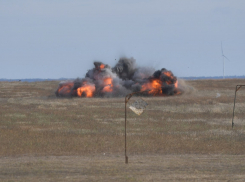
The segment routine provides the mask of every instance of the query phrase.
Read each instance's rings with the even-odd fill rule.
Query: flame
[[[60,87],[57,91],[57,93],[64,95],[71,93],[72,88],[74,85],[74,83],[70,82],[68,83],[63,84],[65,85],[60,86]]]
[[[175,88],[178,88],[178,80],[176,80],[175,85],[174,83]]]
[[[102,63],[100,66],[100,69],[104,69],[105,67],[104,63],[103,65]]]
[[[163,74],[169,77],[172,77],[172,75],[169,71],[165,71],[164,73],[163,71]]]
[[[103,92],[112,92],[113,90],[112,78],[108,77],[109,78],[105,78],[103,81],[105,82],[103,82],[105,86],[104,87],[102,91]]]
[[[172,72],[168,71],[165,71],[162,73],[170,79],[165,82],[169,85],[173,84],[174,83],[170,80],[173,80],[174,76],[173,76]]]
[[[85,97],[92,97],[94,92],[95,92],[95,86],[94,84],[90,84],[84,83],[84,84],[83,86],[78,88],[77,90],[77,94],[79,97],[83,97],[82,96],[84,93]]]
[[[181,94],[181,92],[178,88],[178,81],[177,79],[174,85],[175,87],[175,92],[176,90],[175,94],[177,95]]]
[[[142,85],[141,91],[144,91],[149,90],[148,93],[153,95],[157,95],[162,94],[162,90],[161,85],[162,87],[162,82],[160,80],[156,79],[152,81],[144,84],[145,85]]]

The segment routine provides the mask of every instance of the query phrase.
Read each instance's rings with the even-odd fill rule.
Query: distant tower
[[[221,49],[223,62],[223,80],[225,77],[225,58],[230,61],[223,53],[222,40],[221,43]]]

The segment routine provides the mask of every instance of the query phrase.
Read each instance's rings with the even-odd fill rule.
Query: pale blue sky
[[[69,78],[84,77],[87,70],[92,68],[94,60],[101,61],[112,66],[115,64],[115,60],[122,56],[134,57],[139,66],[151,66],[157,69],[165,67],[173,72],[177,77],[196,76],[223,76],[223,64],[221,54],[221,40],[223,44],[224,54],[232,61],[226,61],[225,70],[225,75],[245,75],[245,0],[239,0],[113,0],[20,0],[0,0],[0,78],[16,79],[31,78],[57,78],[64,77]]]

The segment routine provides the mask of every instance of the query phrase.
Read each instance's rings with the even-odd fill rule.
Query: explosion
[[[94,68],[88,71],[83,79],[77,79],[73,81],[69,81],[61,82],[58,87],[55,93],[57,97],[70,97],[74,96],[83,97],[109,97],[124,96],[132,92],[145,91],[144,95],[157,96],[162,96],[180,94],[181,92],[178,86],[178,81],[171,71],[164,68],[160,70],[154,71],[153,68],[139,67],[136,66],[136,62],[134,58],[120,58],[117,64],[112,68],[108,65],[100,62],[94,62]]]

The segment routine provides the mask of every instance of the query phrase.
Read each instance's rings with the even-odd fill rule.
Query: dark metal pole
[[[127,133],[126,129],[127,123],[127,104],[131,97],[135,94],[141,93],[149,91],[150,90],[146,90],[144,91],[134,92],[125,96],[125,163],[128,164],[127,148]]]
[[[236,95],[237,91],[242,87],[244,87],[245,85],[236,85],[235,93],[234,102],[233,112],[232,123],[232,129],[234,125],[234,113],[235,109]]]
[[[132,93],[125,96],[125,163],[128,164],[127,148],[127,133],[126,129],[127,123],[127,103],[129,100],[133,95],[134,94],[136,93]]]
[[[127,116],[127,109],[126,104],[127,106],[128,98],[127,100],[128,94],[125,98],[125,163],[128,164],[127,148],[127,144],[126,135],[127,134],[126,130]]]

